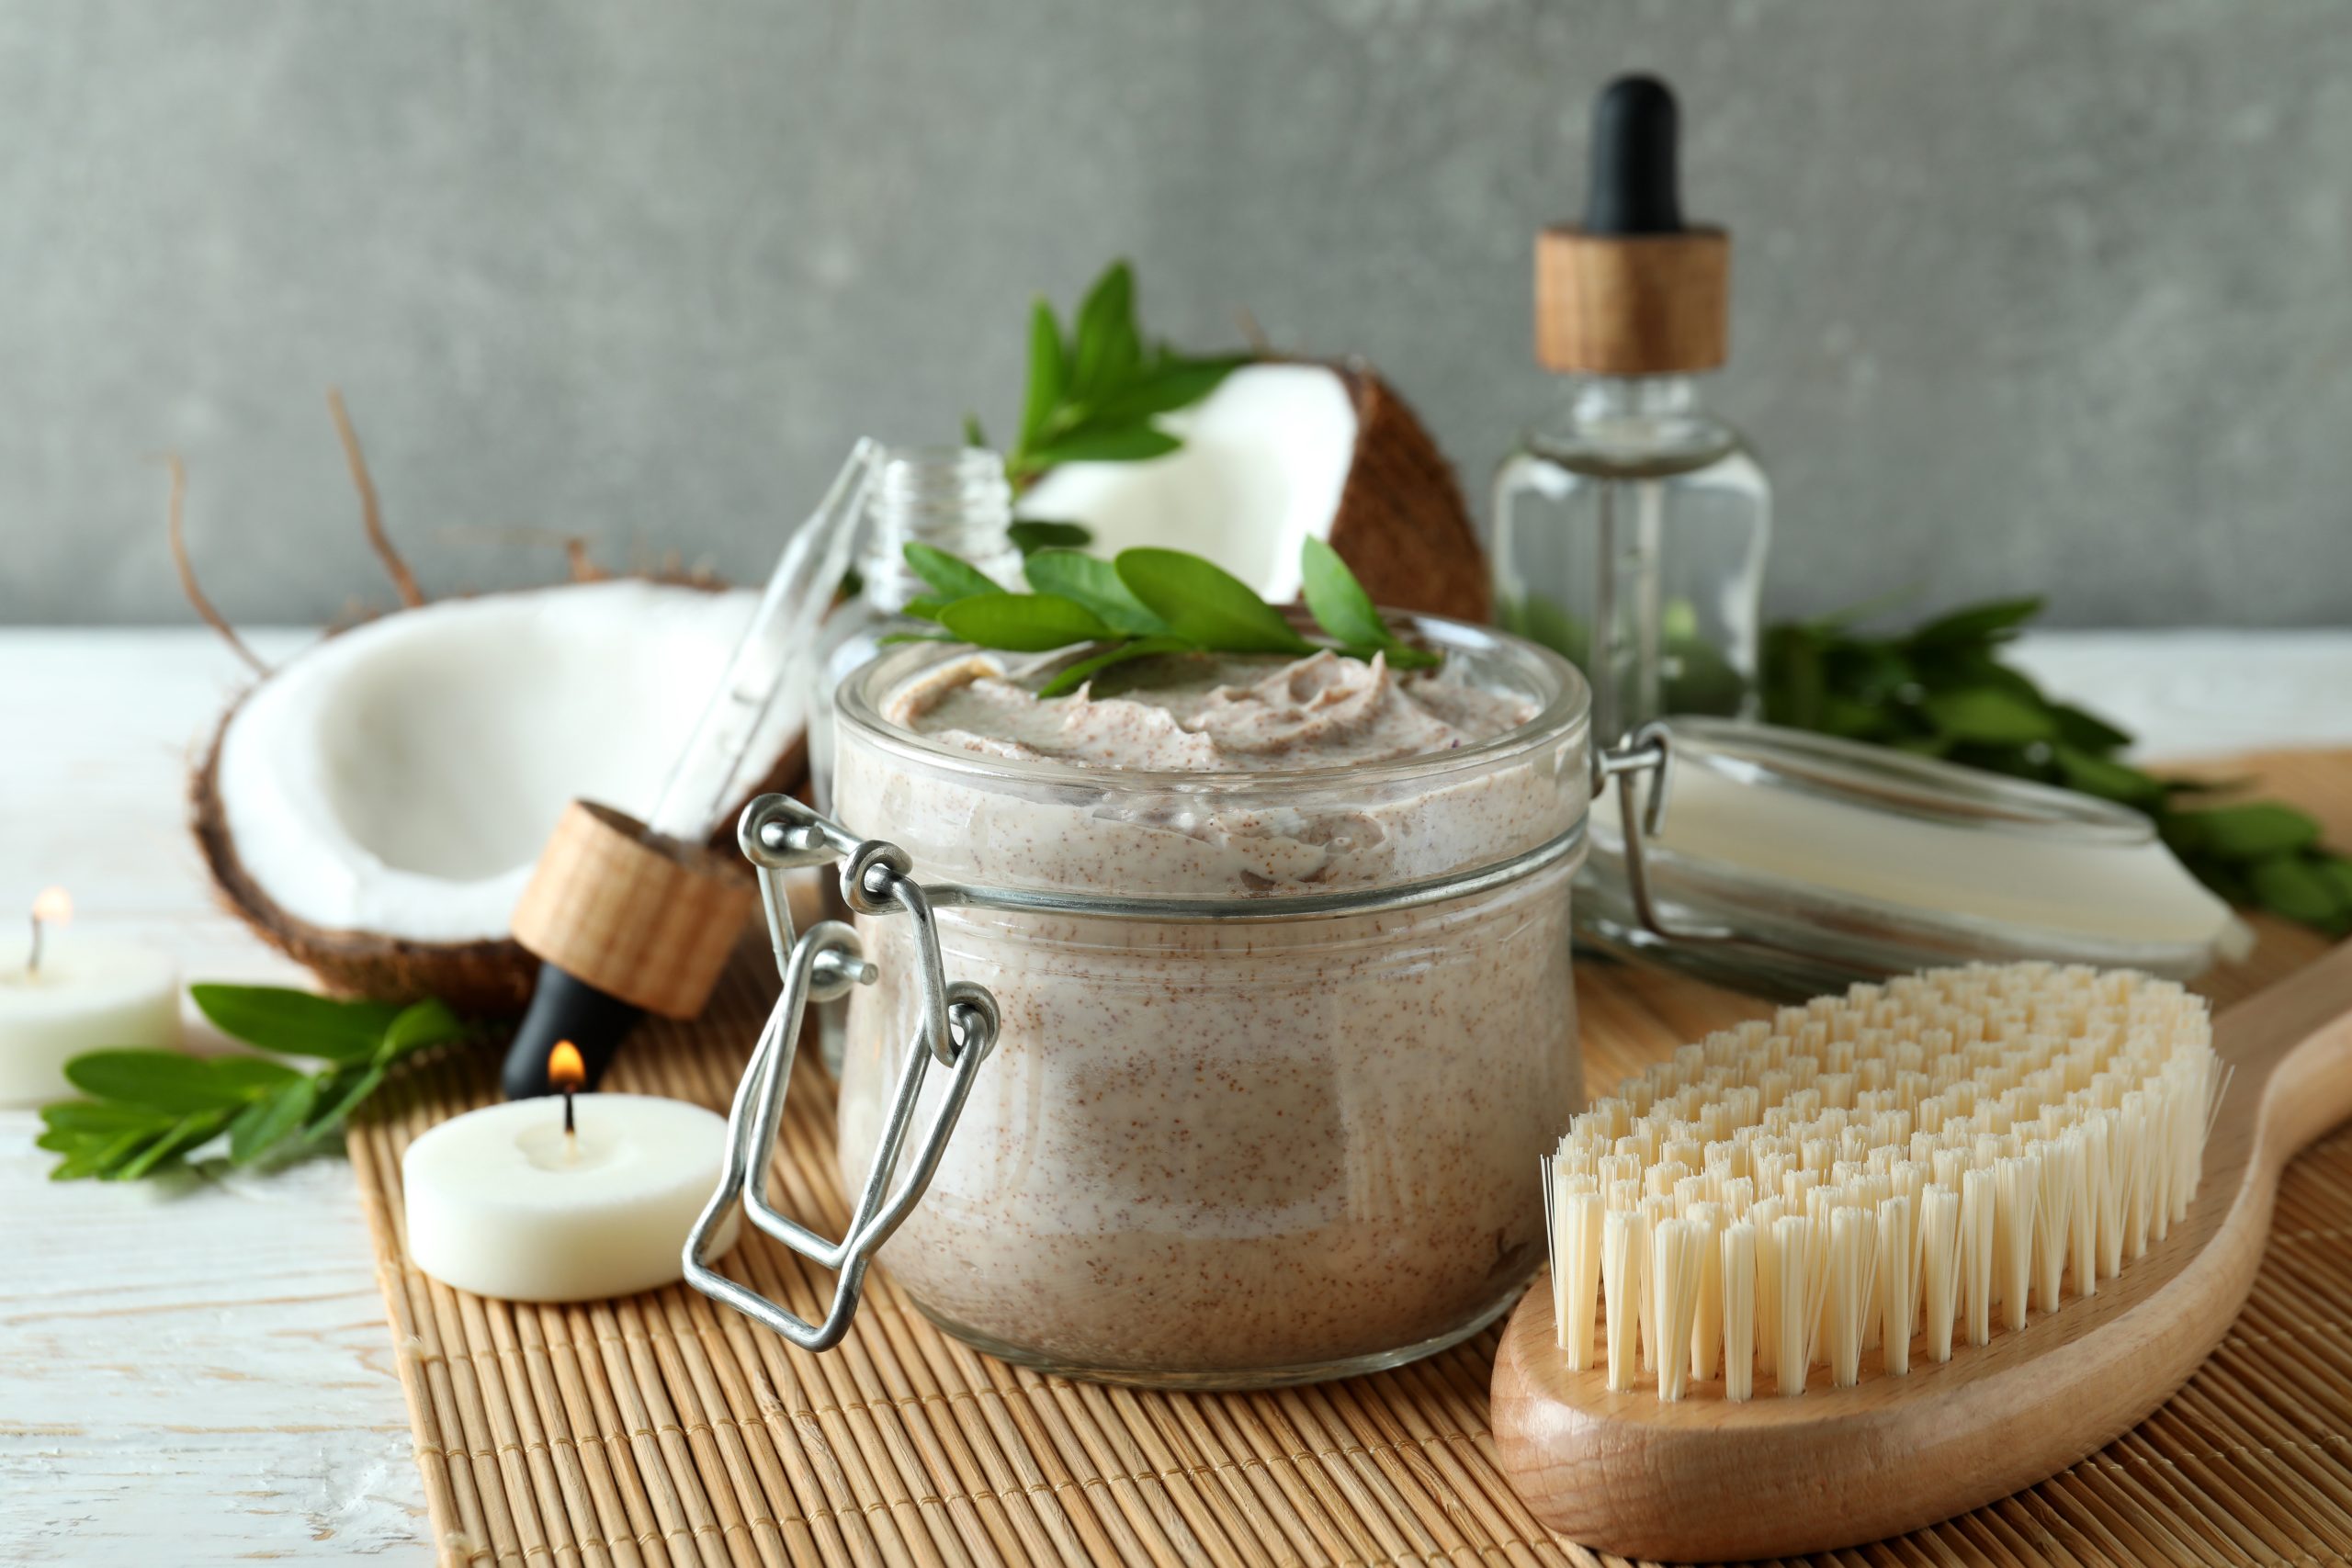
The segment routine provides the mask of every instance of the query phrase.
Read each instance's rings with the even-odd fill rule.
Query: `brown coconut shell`
[[[1351,465],[1328,541],[1350,567],[1376,604],[1479,623],[1488,620],[1491,610],[1490,573],[1453,469],[1407,402],[1367,365],[1351,362],[1329,366],[1347,387],[1360,422]]]
[[[229,725],[258,682],[226,710],[189,779],[192,833],[221,902],[264,941],[309,970],[333,991],[398,1002],[436,997],[465,1016],[504,1017],[520,1013],[528,1003],[540,962],[510,938],[451,943],[417,942],[379,933],[320,927],[294,917],[271,899],[245,869],[237,853],[218,793],[218,761]],[[805,737],[796,736],[761,783],[737,805],[709,841],[714,850],[733,854],[733,818],[757,794],[797,791],[806,779]],[[699,579],[682,584],[709,589],[718,585]],[[561,592],[560,585],[532,592]]]

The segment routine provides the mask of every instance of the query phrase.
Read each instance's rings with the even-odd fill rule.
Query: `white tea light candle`
[[[402,1161],[408,1251],[419,1268],[447,1284],[481,1295],[518,1301],[571,1302],[633,1293],[678,1280],[686,1235],[718,1182],[727,1145],[725,1119],[698,1106],[656,1097],[600,1093],[579,1097],[573,1134],[566,1133],[562,1105],[552,1097],[505,1103],[467,1112],[427,1131],[409,1145]],[[719,1250],[733,1245],[739,1216],[729,1215]]]
[[[146,949],[62,932],[72,908],[62,889],[50,888],[34,902],[30,944],[24,964],[0,960],[0,1105],[29,1105],[68,1097],[76,1093],[62,1074],[65,1060],[82,1053],[119,1046],[176,1048],[181,1039],[176,971],[170,958]]]

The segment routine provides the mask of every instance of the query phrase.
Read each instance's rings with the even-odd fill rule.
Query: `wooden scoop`
[[[2352,943],[2221,1015],[2214,1042],[2228,1078],[2205,1152],[2202,1179],[2185,1222],[2094,1292],[1936,1365],[1915,1356],[1907,1376],[1885,1376],[1870,1358],[1857,1384],[1728,1403],[1718,1382],[1694,1384],[1691,1398],[1662,1404],[1652,1387],[1612,1394],[1600,1370],[1571,1373],[1556,1346],[1551,1289],[1541,1277],[1509,1321],[1494,1372],[1492,1416],[1500,1466],[1539,1519],[1585,1545],[1636,1558],[1721,1561],[1824,1551],[1919,1529],[2049,1478],[2113,1440],[2165,1402],[2222,1338],[2247,1297],[2265,1246],[2281,1168],[2306,1144],[2352,1111]]]

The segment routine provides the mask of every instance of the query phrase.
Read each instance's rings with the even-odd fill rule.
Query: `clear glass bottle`
[[[1728,354],[1730,237],[1722,228],[1685,222],[1679,192],[1679,105],[1666,83],[1639,73],[1612,80],[1594,103],[1588,201],[1582,222],[1544,229],[1535,247],[1535,349],[1542,364],[1572,378],[1564,418],[1527,437],[1496,479],[1493,563],[1501,624],[1570,658],[1591,685],[1594,740],[1606,745],[1668,714],[1755,717],[1758,705],[1761,579],[1770,532],[1770,490],[1763,472],[1736,432],[1701,406],[1696,376],[1724,365]]]
[[[958,557],[1010,590],[1021,587],[1021,557],[1010,536],[1012,497],[1000,453],[982,447],[890,447],[883,451],[868,494],[867,513],[854,565],[860,585],[858,596],[835,607],[823,623],[808,729],[811,783],[818,809],[831,811],[834,750],[831,698],[842,679],[871,659],[891,633],[935,631],[935,626],[903,614],[906,604],[931,591],[905,562],[903,548],[909,542],[922,542]]]
[[[1737,432],[1702,407],[1691,375],[1577,377],[1563,420],[1528,434],[1496,482],[1494,556],[1499,619],[1507,628],[1554,649],[1575,661],[1593,687],[1594,735],[1612,740],[1652,718],[1676,713],[1754,717],[1758,710],[1762,573],[1770,536],[1770,482]]]

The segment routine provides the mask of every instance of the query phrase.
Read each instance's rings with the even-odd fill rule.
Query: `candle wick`
[[[574,1112],[574,1091],[569,1085],[563,1089],[564,1111],[564,1136],[565,1158],[567,1163],[576,1163],[578,1156],[578,1145]]]
[[[42,953],[44,931],[43,923],[39,914],[35,913],[30,919],[31,941],[26,969],[28,976],[39,973]]]

